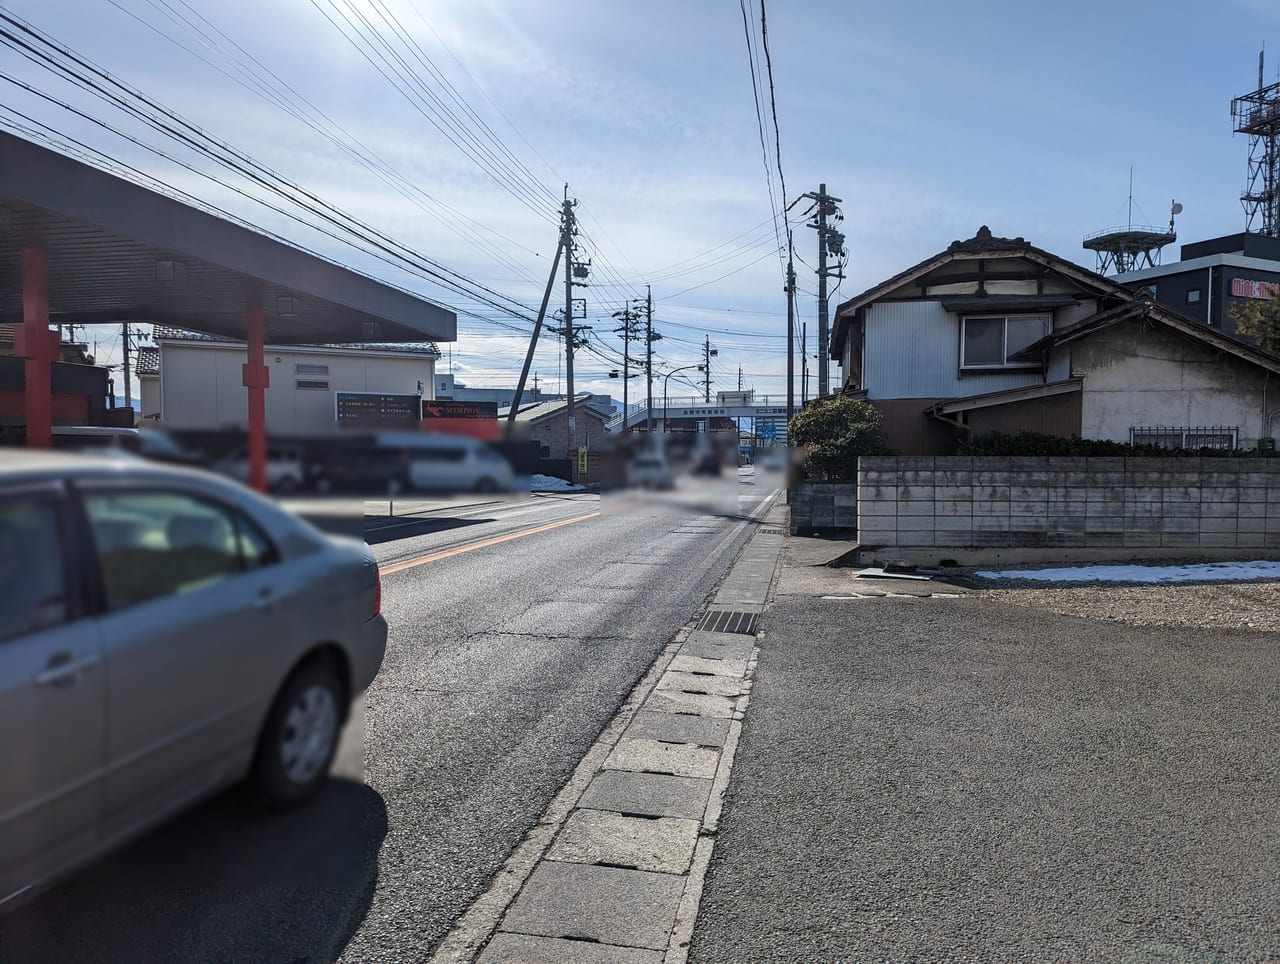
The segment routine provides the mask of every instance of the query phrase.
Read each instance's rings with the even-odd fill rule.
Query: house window
[[[1136,427],[1131,429],[1131,443],[1135,445],[1152,446],[1164,448],[1198,449],[1203,448],[1231,450],[1237,447],[1238,427]]]
[[[327,391],[330,383],[326,380],[302,379],[296,379],[296,388],[300,390],[322,390]]]
[[[989,369],[1034,367],[1035,363],[1014,358],[1017,354],[1049,334],[1051,329],[1051,316],[1044,314],[1006,316],[967,316],[962,319],[961,342],[961,369]]]
[[[1197,288],[1189,289],[1186,294],[1186,303],[1191,304],[1195,304],[1201,302],[1201,289]]]
[[[295,364],[295,371],[297,375],[322,375],[327,376],[329,373],[329,365],[307,364]]]

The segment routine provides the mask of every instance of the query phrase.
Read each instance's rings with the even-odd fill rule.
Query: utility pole
[[[621,326],[613,331],[617,334],[621,334],[624,344],[623,391],[624,395],[623,417],[623,432],[627,431],[627,421],[629,414],[629,372],[630,360],[629,343],[640,335],[639,324],[641,313],[640,308],[633,308],[629,302],[622,311],[614,313],[613,317],[622,321]]]
[[[802,407],[807,404],[808,396],[808,367],[807,344],[807,322],[802,323],[801,342],[801,403]]]
[[[126,408],[132,410],[132,398],[130,382],[130,327],[128,322],[123,322],[122,327],[123,365],[123,378],[125,402]]]
[[[739,365],[738,376],[738,390],[740,393],[743,389],[743,373],[741,365]]]
[[[818,231],[818,323],[819,397],[829,393],[828,359],[829,328],[827,294],[827,278],[832,277],[842,278],[847,255],[844,245],[845,236],[830,225],[829,220],[837,224],[843,220],[843,216],[837,205],[842,199],[827,195],[826,184],[822,182],[817,193],[808,193],[803,196],[814,200],[813,217],[808,226]],[[829,253],[839,259],[838,265],[833,269],[829,269],[827,259]]]
[[[796,285],[793,258],[792,234],[788,229],[788,259],[786,281],[784,290],[787,297],[787,414],[788,426],[795,413],[794,368],[795,339],[794,334],[794,298]]]
[[[718,356],[718,351],[711,348],[708,334],[705,339],[704,344],[704,363],[703,368],[704,376],[702,380],[704,388],[704,403],[709,403],[710,399],[711,373],[711,368],[710,361],[711,357]]]
[[[565,303],[564,314],[564,329],[566,360],[567,438],[567,457],[571,460],[576,458],[576,431],[573,363],[574,349],[573,314],[573,236],[575,228],[572,203],[567,196],[568,188],[566,184],[563,216],[565,221],[564,268]]]
[[[652,441],[654,429],[653,404],[653,367],[652,346],[654,341],[662,339],[662,335],[653,331],[653,314],[651,290],[651,285],[646,285],[645,309],[646,313],[646,353],[647,403],[647,437]],[[664,413],[664,433],[666,428]]]
[[[519,411],[526,382],[533,359],[554,284],[562,252],[567,250],[569,221],[572,209],[567,198],[562,211],[561,234],[529,346],[508,415],[508,423],[513,424]],[[450,344],[450,370],[452,373],[451,350]],[[535,374],[535,392],[537,389],[537,378]]]

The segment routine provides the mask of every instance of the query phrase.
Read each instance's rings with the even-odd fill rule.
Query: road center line
[[[385,576],[458,555],[547,531],[599,516],[598,510],[582,515],[487,539],[381,567],[380,574]]]

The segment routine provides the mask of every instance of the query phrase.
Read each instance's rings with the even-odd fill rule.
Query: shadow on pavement
[[[363,537],[365,542],[371,546],[393,541],[470,526],[494,522],[494,518],[433,518],[417,520],[400,517],[378,516],[366,516]]]
[[[387,810],[380,795],[362,783],[333,778],[310,804],[290,813],[267,813],[235,789],[206,803],[0,919],[0,960],[7,962],[226,961],[332,961],[338,957],[369,911],[377,881],[379,849],[387,830]]]

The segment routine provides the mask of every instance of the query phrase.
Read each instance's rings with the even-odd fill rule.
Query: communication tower
[[[1256,91],[1233,99],[1231,106],[1234,132],[1250,135],[1247,186],[1241,197],[1246,216],[1246,230],[1275,238],[1280,236],[1280,82],[1264,85],[1264,52],[1259,53],[1258,87]]]
[[[1156,226],[1133,224],[1132,168],[1131,168],[1128,207],[1128,223],[1124,226],[1109,227],[1086,236],[1082,246],[1097,253],[1097,273],[1105,275],[1109,273],[1121,274],[1130,271],[1153,267],[1159,264],[1161,248],[1177,240],[1174,219],[1184,208],[1175,201],[1171,202],[1170,217],[1167,229]]]

